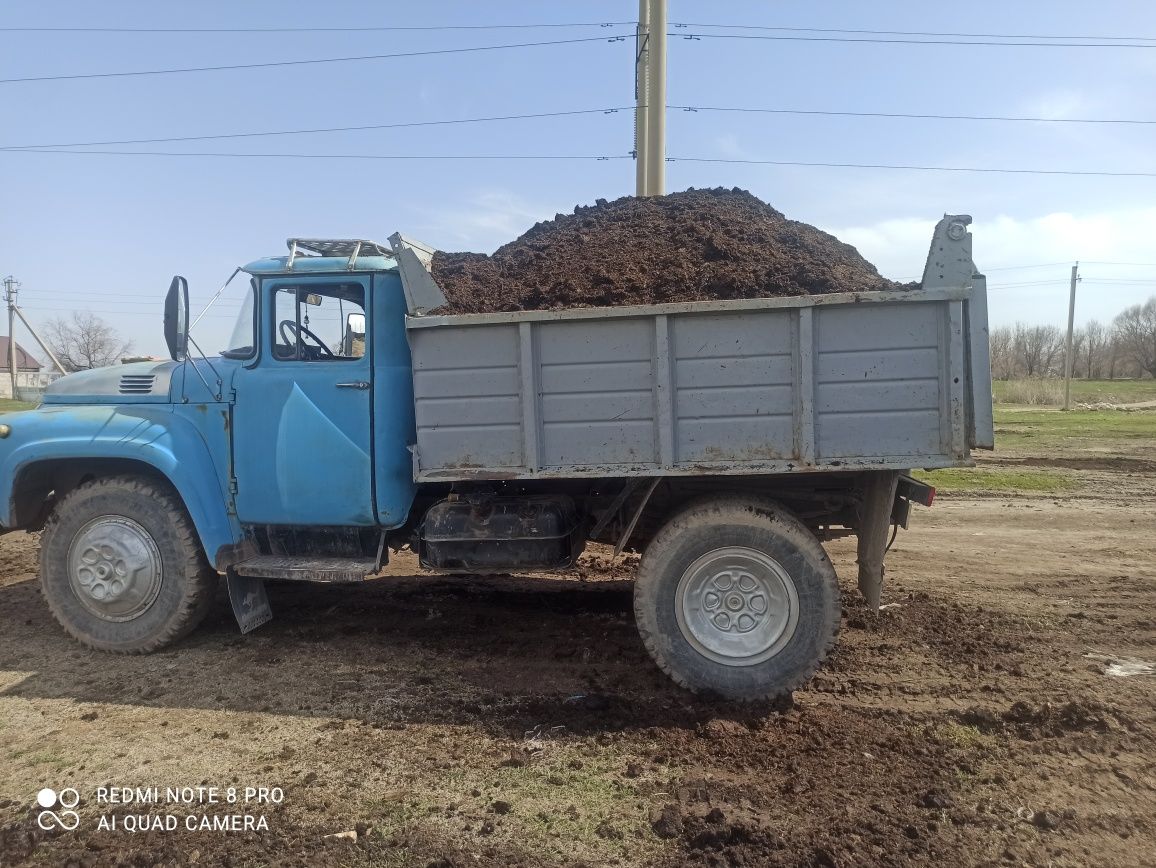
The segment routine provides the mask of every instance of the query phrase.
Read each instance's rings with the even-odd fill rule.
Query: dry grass
[[[1003,388],[999,390],[1002,394],[997,394],[998,399],[1003,403],[1026,405],[1039,405],[1050,406],[1062,404],[1064,392],[1062,381],[1038,379],[1030,379],[1009,381],[1002,384]]]

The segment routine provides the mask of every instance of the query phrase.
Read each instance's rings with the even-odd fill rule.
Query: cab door
[[[237,514],[241,523],[322,526],[375,525],[371,427],[373,390],[370,335],[351,339],[351,323],[363,330],[372,325],[368,277],[328,276],[266,278],[260,287],[260,349],[255,363],[239,371],[235,377],[234,454]]]

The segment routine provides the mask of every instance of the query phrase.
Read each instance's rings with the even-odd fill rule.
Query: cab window
[[[320,362],[357,360],[365,355],[365,333],[364,286],[355,283],[311,284],[304,285],[281,285],[275,289],[272,307],[273,319],[273,357],[278,360]]]

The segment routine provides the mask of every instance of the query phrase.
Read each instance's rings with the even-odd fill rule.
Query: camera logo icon
[[[38,792],[36,800],[38,806],[42,809],[37,817],[37,823],[40,828],[47,831],[57,827],[66,831],[75,830],[79,824],[79,814],[72,809],[78,806],[80,799],[78,791],[72,787],[63,789],[58,793],[50,788],[43,788]],[[58,805],[62,810],[58,812],[51,809]]]

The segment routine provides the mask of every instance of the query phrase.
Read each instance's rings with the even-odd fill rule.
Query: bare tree
[[[1085,353],[1085,346],[1087,337],[1084,327],[1073,329],[1072,346],[1072,356],[1071,375],[1074,379],[1079,377],[1079,367],[1081,359]],[[1066,339],[1062,339],[1061,345],[1057,362],[1058,374],[1063,374],[1066,366]]]
[[[108,366],[117,363],[122,356],[131,350],[131,342],[123,341],[115,329],[99,317],[90,312],[74,311],[70,318],[58,317],[48,321],[45,326],[46,341],[68,371],[84,370]]]
[[[1122,351],[1133,360],[1143,370],[1156,378],[1156,296],[1152,296],[1146,303],[1127,308],[1115,318],[1114,325],[1120,341]]]
[[[1082,328],[1086,343],[1086,379],[1098,379],[1101,375],[1103,366],[1107,340],[1106,329],[1096,320],[1091,320]]]
[[[1053,371],[1057,357],[1061,354],[1063,345],[1062,336],[1058,327],[1052,325],[1028,327],[1022,323],[1017,323],[1014,329],[1013,340],[1017,361],[1022,364],[1024,374],[1028,377],[1046,377]]]
[[[1008,326],[1002,326],[990,330],[989,339],[991,366],[994,378],[998,380],[1006,380],[1014,376],[1016,363],[1013,330]]]

